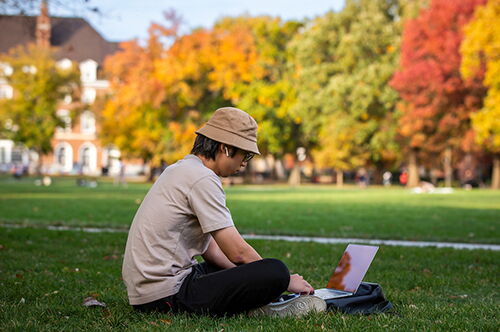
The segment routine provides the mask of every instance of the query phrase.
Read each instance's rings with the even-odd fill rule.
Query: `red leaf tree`
[[[399,108],[401,115],[399,122],[399,133],[409,157],[409,186],[418,186],[417,158],[427,166],[435,166],[443,159],[447,185],[451,185],[451,151],[468,151],[472,149],[473,142],[471,132],[470,113],[480,108],[485,91],[481,82],[481,74],[466,81],[461,78],[459,69],[461,61],[459,49],[463,36],[463,27],[472,17],[476,6],[485,4],[486,0],[432,0],[429,8],[422,10],[417,18],[408,21],[404,29],[400,63],[401,67],[395,74],[390,84],[398,91],[403,101]]]

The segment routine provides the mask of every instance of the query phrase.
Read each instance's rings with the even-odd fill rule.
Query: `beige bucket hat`
[[[252,153],[260,155],[257,145],[257,123],[249,114],[237,108],[230,107],[218,108],[208,122],[196,132],[218,142],[233,146]]]

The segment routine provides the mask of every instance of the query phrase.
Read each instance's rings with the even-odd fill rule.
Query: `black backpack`
[[[337,298],[326,300],[327,306],[327,310],[332,311],[339,311],[348,314],[366,314],[383,313],[388,311],[394,307],[389,300],[384,296],[382,288],[379,284],[374,283],[362,282],[355,294],[349,297]]]

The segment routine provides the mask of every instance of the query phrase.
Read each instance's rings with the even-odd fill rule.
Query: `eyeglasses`
[[[251,152],[246,152],[245,156],[244,157],[243,162],[248,162],[253,158],[255,154]]]

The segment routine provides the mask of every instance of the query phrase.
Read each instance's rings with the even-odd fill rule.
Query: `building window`
[[[37,68],[33,65],[26,65],[22,67],[22,71],[27,74],[36,74],[37,72]]]
[[[12,150],[11,161],[13,163],[23,163],[24,159],[23,156],[25,153],[24,148],[21,146],[17,146]]]
[[[95,118],[92,112],[88,111],[85,111],[81,116],[80,118],[81,122],[81,132],[85,134],[94,134],[96,130],[95,125]]]
[[[0,73],[1,73],[6,76],[9,76],[13,74],[13,69],[9,64],[2,62],[0,62]]]
[[[84,147],[82,150],[81,160],[83,168],[84,167],[89,167],[90,165],[90,148],[88,147]]]
[[[6,147],[2,146],[0,148],[0,164],[6,164],[7,162],[7,154]]]
[[[13,88],[10,86],[6,85],[2,85],[1,87],[0,85],[0,99],[12,99],[13,97]]]
[[[80,147],[79,152],[79,163],[81,168],[81,172],[85,174],[92,173],[96,172],[97,151],[95,146],[91,142],[86,142]]]
[[[64,123],[62,127],[58,127],[57,130],[59,132],[71,132],[71,129],[72,123],[69,111],[64,109],[62,109],[57,111],[57,115],[63,122]]]
[[[72,61],[67,58],[66,58],[57,62],[57,66],[61,69],[63,70],[67,70],[71,69],[73,65]]]
[[[61,147],[57,152],[56,157],[57,155],[57,162],[59,165],[63,165],[65,164],[66,154],[65,147]]]
[[[73,166],[73,151],[71,145],[65,142],[63,142],[56,146],[55,151],[55,163],[58,167],[60,171],[65,172],[70,172]]]
[[[82,98],[82,102],[89,104],[91,104],[95,101],[96,97],[96,89],[92,88],[85,88],[83,89]]]
[[[67,94],[65,95],[63,100],[65,104],[70,104],[72,102],[72,98],[71,95]]]
[[[87,60],[83,62],[80,65],[81,78],[82,82],[92,82],[96,81],[97,77],[97,62],[96,62],[92,60]]]

